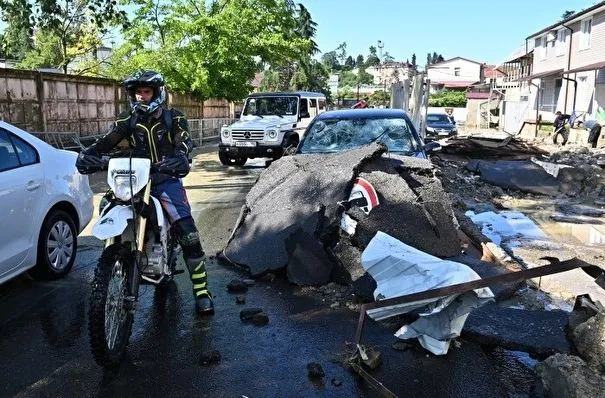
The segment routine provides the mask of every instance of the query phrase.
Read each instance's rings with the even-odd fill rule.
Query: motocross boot
[[[214,308],[210,293],[207,287],[207,276],[204,257],[197,257],[195,258],[191,258],[186,261],[190,274],[191,280],[193,285],[193,289],[196,305],[196,310],[199,314],[210,315],[214,313]]]

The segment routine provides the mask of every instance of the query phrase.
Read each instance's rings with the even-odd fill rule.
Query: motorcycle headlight
[[[276,140],[278,136],[279,132],[279,131],[275,129],[272,129],[267,131],[267,138],[270,140]]]
[[[227,139],[230,137],[230,131],[227,127],[223,127],[221,130],[221,136]]]
[[[117,198],[124,201],[128,201],[132,198],[132,194],[135,188],[137,180],[135,175],[118,175],[114,177],[114,193]]]

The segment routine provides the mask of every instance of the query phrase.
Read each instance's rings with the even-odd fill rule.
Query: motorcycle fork
[[[135,262],[129,267],[127,280],[128,284],[128,292],[130,297],[136,302],[138,299],[138,294],[141,276],[140,275],[140,267],[143,261],[144,255],[145,237],[147,218],[140,215],[138,217],[139,223],[137,229],[137,234],[136,249],[134,252]],[[149,208],[151,189],[151,181],[149,181],[145,189],[142,199],[144,204],[144,208]]]

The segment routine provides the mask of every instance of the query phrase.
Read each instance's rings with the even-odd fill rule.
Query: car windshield
[[[315,121],[310,127],[305,138],[301,144],[299,153],[316,153],[339,152],[359,147],[374,142],[382,142],[388,147],[389,151],[411,154],[419,149],[406,120],[402,118],[377,118],[375,119],[328,119]]]
[[[443,114],[428,114],[427,117],[427,123],[450,123],[450,121],[447,115]]]
[[[268,116],[270,115],[283,116],[287,115],[292,116],[297,115],[298,101],[298,97],[294,96],[268,96],[266,97],[261,97],[249,98],[243,110],[242,114],[246,116],[252,115],[259,116]]]

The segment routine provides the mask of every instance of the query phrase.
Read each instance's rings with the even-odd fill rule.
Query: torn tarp
[[[374,295],[376,300],[391,298],[479,279],[479,275],[466,265],[437,258],[405,244],[379,230],[362,253],[362,267],[375,279],[377,286]],[[401,328],[395,335],[401,338],[418,338],[423,347],[437,355],[447,354],[450,340],[458,336],[470,311],[488,301],[493,300],[494,295],[489,288],[482,288],[462,294],[368,310],[367,314],[374,319],[379,320],[405,313],[413,312],[421,316],[418,320]]]

